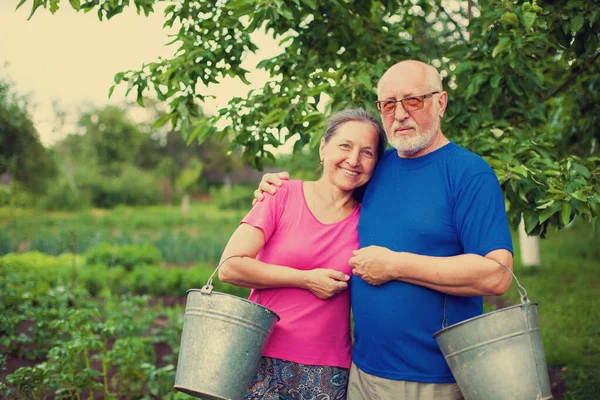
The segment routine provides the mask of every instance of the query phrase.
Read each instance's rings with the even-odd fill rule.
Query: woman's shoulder
[[[302,180],[282,180],[282,185],[279,187],[288,192],[294,192],[294,193],[300,190],[303,190],[303,185],[304,181]]]
[[[264,192],[266,197],[274,197],[283,200],[287,199],[288,195],[294,196],[298,194],[302,193],[303,187],[303,180],[281,180],[281,186],[275,186],[276,190],[276,194],[272,194],[268,192]]]

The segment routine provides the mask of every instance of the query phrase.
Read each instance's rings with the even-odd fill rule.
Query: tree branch
[[[593,65],[600,55],[599,51],[592,59],[585,63],[580,67],[576,68],[570,72],[571,77],[568,79],[561,85],[540,101],[543,103],[554,97],[557,94],[569,86],[575,81],[584,73],[585,73],[590,66]]]

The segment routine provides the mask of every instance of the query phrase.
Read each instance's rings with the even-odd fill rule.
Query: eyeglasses
[[[431,97],[436,94],[440,94],[439,90],[422,95],[409,97],[403,99],[395,100],[388,100],[376,101],[376,105],[379,112],[386,115],[393,114],[395,113],[397,103],[401,103],[404,108],[407,112],[419,110],[424,107],[424,100]]]

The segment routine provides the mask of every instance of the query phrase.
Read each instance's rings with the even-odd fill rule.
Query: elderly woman
[[[276,196],[267,194],[265,200],[256,204],[243,220],[228,242],[221,259],[226,260],[219,271],[219,278],[225,282],[253,289],[249,299],[273,310],[281,317],[266,345],[257,371],[249,386],[245,399],[270,399],[289,398],[331,400],[345,398],[351,357],[350,310],[349,280],[352,270],[348,263],[353,251],[359,248],[357,230],[360,208],[356,191],[361,190],[371,177],[376,164],[385,149],[385,133],[379,122],[367,112],[357,109],[337,112],[328,120],[319,150],[323,173],[317,181],[284,181]]]

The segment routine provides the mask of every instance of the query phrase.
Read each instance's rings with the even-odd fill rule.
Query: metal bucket
[[[213,291],[212,279],[219,267],[218,266],[203,289],[188,289],[182,336],[174,388],[184,393],[204,399],[217,400],[235,400],[242,399],[257,368],[265,344],[279,318],[277,314],[265,307],[238,297]]]
[[[524,289],[508,267],[517,283],[522,304],[491,312],[442,329],[433,335],[437,342],[456,380],[465,400],[533,400],[552,399],[550,386],[537,312],[537,303],[530,302]]]

